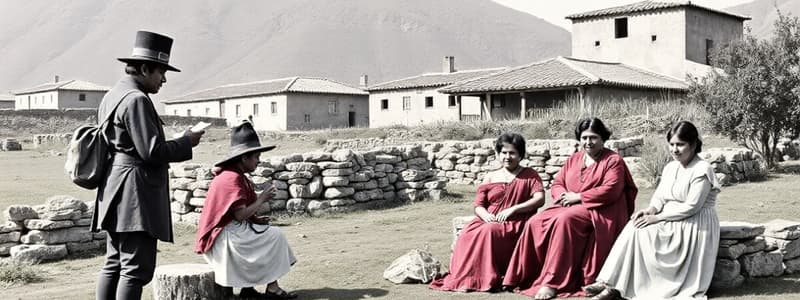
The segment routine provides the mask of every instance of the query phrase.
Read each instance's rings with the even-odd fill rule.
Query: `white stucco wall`
[[[57,97],[57,102],[58,108],[64,109],[65,108],[90,108],[94,109],[98,108],[106,92],[80,91],[68,91],[59,91]],[[85,94],[85,101],[79,101],[80,94]]]
[[[686,14],[684,9],[673,9],[655,12],[634,13],[630,15],[593,18],[578,20],[572,24],[572,56],[578,58],[606,61],[620,62],[640,67],[664,74],[683,79],[686,72],[683,68],[683,62],[686,56]],[[628,36],[624,38],[615,38],[615,18],[628,17]],[[656,40],[652,41],[652,35],[656,35]],[[595,41],[599,41],[599,46],[595,46]]]
[[[449,95],[440,93],[436,91],[437,88],[413,89],[387,91],[381,91],[371,92],[369,98],[369,110],[370,119],[369,126],[372,128],[400,124],[398,125],[412,126],[444,120],[450,121],[459,120],[459,115],[458,106],[449,106]],[[403,96],[411,97],[411,104],[408,110],[403,110]],[[425,107],[425,97],[433,97],[433,107]],[[388,109],[382,109],[380,101],[384,99],[388,99]]]
[[[697,63],[706,64],[706,40],[713,40],[713,48],[719,49],[728,45],[733,41],[742,39],[743,35],[743,27],[741,21],[728,17],[702,10],[696,9],[688,9],[686,12],[686,59]]]
[[[78,108],[89,108],[96,109],[101,101],[106,92],[88,91],[80,91],[61,90],[57,91],[51,91],[21,95],[15,95],[14,110],[37,109],[55,109]],[[79,101],[79,94],[85,94],[85,101]]]
[[[300,130],[330,128],[338,128],[349,127],[349,117],[351,111],[355,114],[355,122],[354,127],[367,127],[369,124],[369,104],[367,95],[345,95],[323,94],[291,93],[287,95],[287,108],[286,129],[291,130]],[[329,107],[329,101],[335,101],[337,107],[335,113],[331,113]],[[309,118],[306,123],[306,114]]]

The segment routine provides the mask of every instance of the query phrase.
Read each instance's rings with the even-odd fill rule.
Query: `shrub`
[[[659,183],[662,170],[672,159],[672,157],[666,145],[666,141],[661,137],[654,137],[646,137],[641,152],[641,168],[645,173],[647,180],[655,186]]]
[[[15,259],[5,259],[0,261],[0,284],[7,287],[13,285],[24,284],[43,281],[40,268],[36,267],[32,262]]]

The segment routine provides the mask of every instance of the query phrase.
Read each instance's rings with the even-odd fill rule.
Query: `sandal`
[[[293,292],[287,292],[281,289],[276,292],[271,292],[268,290],[264,293],[265,299],[294,299],[298,297],[298,294]]]
[[[587,285],[582,288],[585,293],[587,297],[592,297],[599,294],[608,288],[607,287],[604,283],[599,282],[595,282],[595,283],[588,285]]]
[[[611,288],[607,288],[595,296],[590,299],[594,300],[614,300],[621,299],[621,294],[616,290]]]

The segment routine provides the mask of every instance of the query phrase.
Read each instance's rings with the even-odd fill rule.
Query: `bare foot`
[[[546,300],[555,298],[556,290],[552,288],[546,286],[542,286],[534,297],[534,299],[539,300]]]

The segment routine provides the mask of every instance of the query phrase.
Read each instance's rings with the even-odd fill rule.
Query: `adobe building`
[[[57,75],[53,83],[46,83],[38,86],[13,92],[15,100],[14,105],[14,110],[51,109],[97,109],[101,100],[110,88],[93,83],[79,80],[60,81]]]
[[[480,119],[480,105],[479,98],[470,96],[450,95],[440,92],[439,89],[458,82],[485,76],[500,72],[504,68],[495,68],[458,71],[455,67],[455,58],[451,56],[444,56],[442,73],[428,73],[368,86],[370,117],[369,125],[371,128],[395,125],[413,126],[438,121],[452,121]]]
[[[164,101],[165,114],[180,116],[199,116],[225,118],[228,125],[234,124],[242,120],[252,120],[255,130],[301,130],[349,127],[367,127],[369,122],[368,94],[363,90],[324,78],[300,77],[290,77],[263,81],[225,85],[188,94]]]
[[[572,21],[572,57],[590,60],[620,62],[684,80],[688,74],[700,78],[710,70],[709,61],[711,51],[743,38],[743,22],[751,18],[696,5],[688,1],[665,2],[644,1],[627,5],[568,15],[566,18]]]

